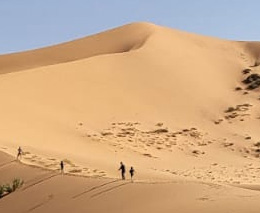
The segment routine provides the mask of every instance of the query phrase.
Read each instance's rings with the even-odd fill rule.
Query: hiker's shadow
[[[112,187],[110,188],[94,194],[89,198],[94,198],[98,196],[102,195],[106,193],[114,190],[118,188],[122,187],[131,183],[133,182],[129,181]]]
[[[93,187],[87,190],[75,195],[75,196],[71,197],[74,199],[89,193],[96,190],[103,189],[101,188],[117,182],[121,182],[121,180],[112,180],[114,181],[107,182]],[[107,192],[119,187],[123,186],[131,182],[125,182],[125,183],[114,186],[113,186],[110,188],[104,190],[100,192],[94,193],[96,194],[91,195],[91,199],[92,198]]]

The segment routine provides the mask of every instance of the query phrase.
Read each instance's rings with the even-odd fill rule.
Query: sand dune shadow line
[[[126,182],[128,183],[124,183],[110,188],[97,193],[92,195],[91,198],[93,198],[108,192],[121,187],[127,185],[131,183],[132,182]]]
[[[14,160],[7,162],[0,165],[0,169],[1,168],[12,163],[16,161],[17,160]]]
[[[114,183],[119,181],[121,180],[116,180],[112,181],[99,185],[93,187],[87,190],[72,197],[74,199],[83,195],[90,192],[103,187],[104,186]]]
[[[34,211],[34,210],[39,208],[48,203],[51,199],[49,197],[48,199],[34,206],[25,212],[25,213]]]
[[[26,181],[26,184],[28,184],[28,186],[32,184],[33,184],[41,179],[44,180],[42,179],[48,178],[51,174],[52,176],[53,172],[51,172],[38,176],[34,177]]]
[[[27,189],[39,184],[40,184],[54,177],[59,175],[60,174],[56,174],[52,175],[48,177],[41,179],[38,181],[29,185],[24,187],[22,190],[23,191],[27,190]]]

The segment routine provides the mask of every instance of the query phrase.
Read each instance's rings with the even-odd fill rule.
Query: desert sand
[[[230,41],[188,33],[147,23],[133,23],[95,35],[58,45],[30,51],[0,56],[0,94],[1,100],[0,111],[1,123],[0,151],[10,155],[1,154],[0,163],[0,184],[19,176],[26,182],[22,188],[0,200],[0,208],[10,212],[74,212],[153,212],[258,212],[260,205],[260,134],[259,130],[260,118],[259,110],[260,60],[260,42]],[[127,173],[127,181],[121,181],[118,169],[120,160],[125,163],[128,171],[131,165],[137,170],[132,184]],[[14,161],[19,145],[24,151],[21,162]],[[65,161],[65,175],[60,175],[58,170],[61,159]]]
[[[191,181],[137,181],[132,182],[128,180],[123,181],[118,179],[106,178],[97,178],[62,175],[59,172],[49,171],[24,165],[16,161],[12,158],[1,153],[0,160],[6,162],[5,166],[1,166],[1,174],[0,181],[6,181],[12,179],[13,176],[20,176],[25,182],[24,186],[15,192],[1,199],[0,208],[6,212],[39,212],[37,213],[49,212],[148,212],[154,213],[161,212],[239,212],[258,212],[259,202],[260,196],[259,191],[247,190],[237,187],[226,186],[217,184]]]

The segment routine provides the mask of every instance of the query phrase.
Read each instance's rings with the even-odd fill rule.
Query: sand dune
[[[5,73],[33,68],[50,65],[74,61],[91,57],[98,55],[118,53],[127,52],[132,50],[137,49],[143,45],[153,31],[154,26],[152,24],[142,23],[138,23],[136,24],[132,24],[95,35],[86,37],[78,40],[65,43],[49,47],[24,52],[5,55],[0,56],[1,73]]]
[[[193,183],[197,181],[216,184],[221,187],[225,184],[257,189],[260,184],[259,161],[259,125],[260,119],[259,106],[260,69],[258,64],[260,48],[259,42],[247,42],[229,41],[192,34],[147,23],[135,23],[95,35],[63,44],[32,51],[0,56],[1,73],[0,78],[0,91],[1,103],[0,108],[1,128],[0,150],[15,156],[19,144],[25,152],[21,162],[52,170],[58,169],[60,160],[64,160],[66,173],[88,177],[117,178],[119,162],[124,161],[128,168],[133,165],[136,169],[136,177],[138,181],[172,181]],[[236,191],[251,193],[244,189],[227,188],[231,194]],[[194,191],[203,190],[200,185],[194,184]],[[189,187],[184,184],[183,190],[187,191]],[[171,191],[176,191],[178,187],[174,185]]]
[[[255,191],[241,189],[234,187],[225,186],[195,182],[161,182],[139,181],[133,182],[114,179],[107,179],[87,178],[65,175],[61,175],[57,172],[43,170],[26,166],[20,163],[14,162],[0,168],[0,183],[6,181],[7,176],[1,176],[8,174],[10,179],[15,176],[22,178],[25,182],[22,188],[15,192],[1,199],[0,204],[0,208],[8,212],[16,213],[25,212],[79,212],[133,212],[190,212],[249,212],[251,213],[258,212],[260,193]],[[14,159],[0,153],[0,160],[11,161]]]

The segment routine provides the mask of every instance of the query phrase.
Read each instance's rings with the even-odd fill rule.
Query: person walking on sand
[[[22,150],[20,146],[19,146],[18,150],[16,151],[18,151],[17,155],[17,159],[18,161],[20,157],[21,160],[22,156]]]
[[[60,163],[61,174],[64,174],[64,162],[62,160]]]
[[[121,172],[122,180],[125,180],[125,164],[124,166],[123,162],[120,162],[120,166],[119,170],[121,170]]]
[[[132,181],[133,179],[134,173],[135,171],[133,167],[131,167],[129,171],[131,178]]]

